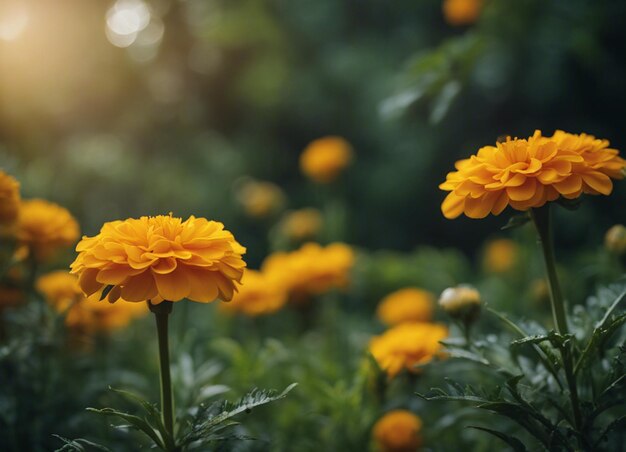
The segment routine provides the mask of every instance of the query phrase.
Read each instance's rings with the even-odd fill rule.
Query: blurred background
[[[260,219],[248,216],[240,192],[250,179],[274,182],[283,193],[283,210],[313,206],[340,216],[340,226],[329,237],[372,249],[410,250],[419,245],[453,246],[471,254],[480,240],[506,222],[506,215],[485,221],[445,220],[438,209],[445,194],[436,188],[456,161],[505,134],[528,136],[537,128],[549,134],[557,127],[574,133],[585,132],[609,139],[616,148],[623,149],[625,140],[626,80],[626,4],[620,0],[490,0],[468,10],[452,1],[301,0],[66,0],[62,1],[0,0],[0,166],[21,181],[23,197],[43,197],[67,206],[90,236],[107,220],[157,213],[194,214],[222,220],[247,247],[253,268],[275,245],[266,239],[268,230],[280,220],[282,209]],[[561,248],[590,239],[600,244],[603,230],[625,218],[626,186],[617,183],[614,195],[582,204],[583,214],[559,213],[569,227],[558,235]],[[353,147],[352,165],[333,184],[321,186],[308,181],[298,168],[299,155],[312,140],[328,135],[343,136]]]

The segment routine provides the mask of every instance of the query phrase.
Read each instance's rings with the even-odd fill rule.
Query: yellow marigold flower
[[[248,181],[242,185],[237,194],[239,201],[243,207],[247,215],[251,217],[258,218],[266,217],[276,212],[281,209],[285,201],[283,192],[278,186],[270,182]]]
[[[335,288],[345,288],[349,282],[350,272],[353,266],[355,258],[354,251],[347,245],[340,243],[334,243],[324,247],[316,243],[306,243],[300,249],[290,252],[278,252],[267,257],[262,266],[262,271],[282,281],[291,296],[296,299],[308,296],[321,294]]]
[[[0,170],[0,224],[3,225],[12,223],[17,219],[20,203],[20,184],[11,176]]]
[[[459,286],[445,289],[440,296],[439,300],[439,304],[443,310],[453,318],[460,319],[466,322],[470,322],[476,319],[480,311],[481,302],[482,304],[480,293],[473,287],[461,285]]]
[[[100,292],[107,286],[113,286],[107,297],[112,303],[119,298],[133,302],[151,300],[154,304],[163,301],[179,301],[185,298],[200,302],[211,302],[218,298],[229,301],[237,289],[236,282],[240,282],[245,265],[242,256],[246,250],[221,223],[191,216],[186,221],[169,215],[109,222],[104,224],[99,234],[93,237],[83,237],[76,248],[79,254],[71,266],[71,273],[79,275],[80,288],[88,295]]]
[[[407,322],[426,322],[432,319],[434,304],[434,295],[431,293],[422,289],[410,287],[398,290],[386,296],[380,303],[377,309],[377,317],[384,323],[389,326]]]
[[[422,423],[421,419],[410,411],[398,409],[390,411],[378,420],[373,428],[373,437],[378,447],[381,452],[416,452],[422,443],[420,432],[422,428]]]
[[[18,218],[15,225],[15,236],[20,245],[27,246],[39,260],[47,258],[60,248],[72,245],[79,237],[80,232],[78,223],[68,210],[54,203],[39,199],[30,199],[21,202]]]
[[[335,136],[328,136],[312,141],[304,150],[300,157],[300,168],[305,175],[315,182],[320,183],[329,183],[335,180],[344,169],[350,164],[353,152],[351,146],[345,139]]]
[[[246,269],[242,281],[242,285],[231,301],[218,304],[219,309],[225,312],[232,313],[241,313],[246,315],[255,316],[273,313],[281,309],[285,304],[287,300],[287,294],[283,285],[272,276],[255,270]]]
[[[280,227],[283,234],[293,241],[300,241],[314,237],[318,234],[322,227],[322,215],[319,210],[312,208],[305,208],[288,213],[282,221]]]
[[[605,235],[605,246],[607,250],[618,255],[624,254],[626,251],[626,226],[619,224],[615,225],[608,230]]]
[[[446,22],[452,25],[456,26],[472,24],[479,18],[483,5],[483,0],[444,0],[442,7]]]
[[[490,273],[505,273],[509,271],[515,266],[519,253],[519,249],[516,243],[509,239],[497,239],[489,242],[485,248],[483,258],[483,268]]]
[[[450,192],[442,204],[442,211],[446,218],[452,219],[464,214],[471,218],[484,218],[490,213],[498,215],[509,205],[514,209],[522,211],[543,206],[546,202],[553,201],[560,197],[574,199],[582,193],[597,194],[608,194],[612,190],[609,177],[621,177],[614,168],[626,163],[607,149],[598,147],[594,152],[581,144],[587,142],[582,139],[575,140],[580,146],[571,144],[570,141],[543,137],[537,130],[529,139],[510,139],[492,146],[486,146],[480,149],[476,155],[456,163],[456,171],[449,173],[445,182],[440,185],[441,190]],[[597,159],[605,161],[600,155],[610,156],[611,163],[591,163]]]
[[[440,353],[442,347],[439,342],[448,336],[448,331],[445,326],[437,324],[418,322],[420,323],[405,323],[398,325],[375,337],[370,341],[369,350],[382,370],[386,372],[389,378],[395,377],[403,368],[413,372],[417,372],[416,366],[427,363]]]
[[[98,293],[88,297],[84,296],[80,288],[77,277],[65,271],[55,271],[39,277],[36,284],[37,290],[43,294],[49,304],[59,313],[66,313],[65,322],[68,327],[76,332],[90,333],[111,331],[125,326],[134,318],[149,313],[146,303],[134,303],[123,301],[113,304],[104,300],[100,301]]]

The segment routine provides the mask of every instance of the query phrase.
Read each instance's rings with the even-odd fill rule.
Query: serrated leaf
[[[606,343],[614,333],[626,323],[626,312],[609,320],[605,320],[595,328],[590,339],[585,347],[576,364],[574,370],[575,376],[591,357],[593,352],[599,353],[598,352],[603,349]]]
[[[97,414],[116,417],[120,418],[127,422],[136,429],[145,433],[159,447],[164,450],[167,450],[164,443],[158,434],[156,429],[147,422],[146,420],[134,415],[116,410],[111,408],[105,408],[99,409],[88,407],[86,410]]]
[[[521,441],[515,437],[509,435],[502,432],[483,427],[477,426],[470,426],[466,427],[486,432],[498,438],[510,446],[516,452],[527,452],[527,449]]]
[[[82,438],[73,439],[69,439],[56,434],[52,434],[52,436],[57,438],[65,443],[63,447],[56,449],[55,452],[83,452],[87,450],[83,445],[89,446],[98,450],[109,452],[112,450],[104,446]]]

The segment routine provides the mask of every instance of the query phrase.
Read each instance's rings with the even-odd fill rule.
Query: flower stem
[[[568,334],[568,329],[565,305],[556,270],[556,264],[551,224],[551,216],[550,207],[547,203],[544,207],[531,209],[530,214],[537,230],[543,254],[548,281],[552,311],[556,331],[562,335]],[[560,351],[563,359],[563,366],[568,386],[576,430],[582,436],[582,418],[576,380],[573,370],[573,361],[571,351],[571,341],[564,344]],[[585,440],[579,435],[579,439],[584,449]]]
[[[150,301],[148,304],[151,311],[155,314],[157,329],[159,353],[160,371],[161,405],[161,413],[164,426],[166,430],[173,439],[174,413],[173,415],[174,406],[170,370],[169,348],[168,339],[168,322],[169,316],[172,310],[172,302],[164,301],[154,306]]]

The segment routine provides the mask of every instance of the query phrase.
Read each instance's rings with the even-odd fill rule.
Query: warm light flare
[[[22,5],[16,2],[12,2],[4,6],[0,6],[0,40],[7,41],[14,41],[23,33],[30,21],[30,17],[26,8]]]

